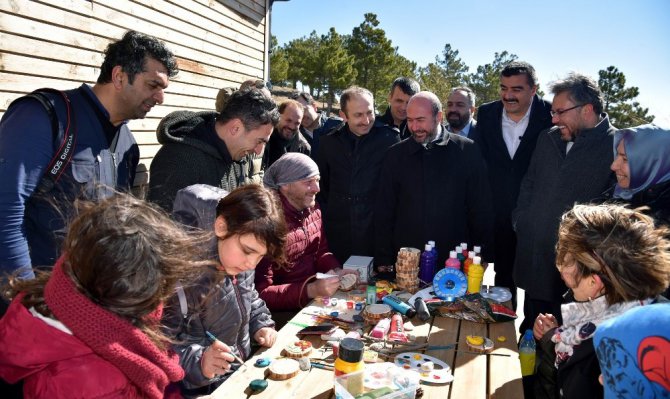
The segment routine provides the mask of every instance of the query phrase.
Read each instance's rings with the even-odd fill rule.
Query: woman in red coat
[[[121,193],[97,204],[83,204],[80,212],[71,224],[64,245],[64,251],[51,272],[42,273],[34,280],[12,281],[9,295],[14,298],[0,325],[0,377],[11,384],[23,380],[24,398],[148,398],[181,397],[168,385],[183,378],[184,373],[159,328],[163,300],[173,293],[177,279],[189,279],[208,262],[193,262],[204,257],[195,251],[206,238],[188,235],[164,214],[146,203]]]

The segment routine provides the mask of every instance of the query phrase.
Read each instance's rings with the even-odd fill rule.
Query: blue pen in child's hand
[[[241,358],[236,355],[235,355],[232,351],[227,353],[231,354],[234,357],[236,361],[240,363],[241,365],[242,366],[246,368],[246,364],[245,363]],[[206,336],[211,340],[214,341],[218,341],[223,342],[216,338],[211,332],[207,331],[205,331]]]

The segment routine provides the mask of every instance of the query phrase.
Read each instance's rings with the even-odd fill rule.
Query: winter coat
[[[412,247],[422,249],[428,240],[435,240],[438,251],[438,267],[443,265],[451,249],[463,242],[482,246],[484,259],[489,259],[486,254],[492,251],[493,229],[493,215],[491,195],[487,177],[485,164],[478,147],[469,139],[459,135],[449,133],[441,126],[444,136],[441,141],[429,144],[426,148],[411,138],[393,146],[388,151],[383,164],[375,210],[377,244],[375,258],[376,265],[389,265],[395,263],[396,255],[401,247]]]
[[[310,156],[311,152],[311,147],[307,140],[297,131],[294,136],[287,140],[275,129],[270,138],[266,147],[263,159],[264,169],[266,169],[283,155],[289,152],[298,152]]]
[[[301,134],[308,142],[311,148],[311,156],[315,161],[317,156],[321,138],[332,131],[341,127],[344,123],[341,118],[334,116],[328,116],[325,111],[318,114],[319,126],[310,134],[308,134],[304,126],[301,125],[300,130]]]
[[[183,393],[187,396],[210,393],[232,374],[240,365],[235,363],[230,373],[210,379],[204,377],[201,370],[200,361],[204,350],[212,343],[204,332],[209,331],[222,342],[231,347],[233,352],[245,361],[251,354],[251,336],[264,327],[274,327],[274,322],[263,300],[259,297],[254,285],[254,272],[250,271],[239,274],[235,277],[228,276],[221,279],[221,273],[211,266],[202,278],[192,286],[183,287],[188,310],[184,319],[178,295],[173,296],[166,306],[163,321],[168,333],[177,340],[173,347],[180,357],[180,363],[187,374],[181,384]]]
[[[322,206],[323,221],[330,248],[340,263],[344,263],[351,255],[374,256],[374,206],[379,184],[379,177],[385,152],[392,145],[399,141],[397,132],[382,124],[376,122],[368,134],[358,137],[351,133],[347,124],[322,138],[317,163],[319,167],[321,180],[321,191],[318,197]]]
[[[157,129],[157,139],[162,145],[151,163],[148,200],[157,204],[167,211],[171,211],[174,199],[178,190],[193,184],[206,184],[222,188],[229,192],[239,186],[250,183],[252,176],[258,171],[254,171],[253,154],[248,155],[240,161],[233,161],[225,143],[217,136],[215,128],[217,113],[211,112],[174,111],[162,119]]]
[[[279,194],[281,200],[288,231],[285,247],[287,263],[281,267],[265,258],[257,266],[255,276],[256,287],[261,297],[272,311],[279,311],[298,310],[305,306],[310,300],[307,295],[306,282],[318,272],[324,273],[341,265],[329,250],[328,243],[324,234],[320,208],[318,204],[314,207],[299,211],[293,207],[283,195]]]
[[[63,399],[86,398],[141,398],[142,393],[124,374],[120,369],[97,354],[74,335],[48,324],[44,320],[32,314],[19,300],[14,300],[0,324],[0,341],[3,348],[0,358],[0,377],[11,384],[23,379],[23,393],[25,398]],[[60,322],[50,321],[64,328]]]
[[[0,275],[10,274],[20,269],[22,278],[34,278],[31,266],[52,266],[58,257],[65,232],[65,225],[72,212],[75,199],[98,200],[112,195],[109,187],[122,191],[129,191],[133,186],[140,153],[135,140],[126,122],[115,127],[109,121],[108,113],[88,85],[82,84],[79,88],[66,91],[71,107],[71,115],[67,114],[64,100],[57,94],[48,93],[47,97],[52,98],[55,105],[56,115],[64,129],[67,125],[67,116],[74,116],[70,128],[76,133],[71,161],[64,167],[61,177],[51,190],[41,195],[36,189],[57,149],[54,144],[53,126],[44,108],[38,101],[23,98],[11,105],[0,121],[0,238]],[[112,141],[117,133],[116,147],[110,151]]]
[[[527,173],[522,181],[517,207],[511,216],[517,235],[517,248],[514,269],[514,280],[517,286],[526,290],[527,298],[559,303],[566,288],[555,266],[555,246],[558,239],[558,228],[562,214],[568,210],[576,203],[590,202],[612,184],[614,178],[610,166],[613,160],[612,149],[612,133],[614,129],[605,114],[603,118],[594,128],[582,130],[575,140],[574,144],[566,156],[566,142],[560,139],[560,130],[553,128],[541,133]]]
[[[387,125],[398,133],[401,140],[411,137],[411,133],[407,127],[406,119],[402,121],[399,126],[396,126],[391,111],[390,107],[388,107],[384,114],[380,115],[376,117],[378,121],[382,123]]]

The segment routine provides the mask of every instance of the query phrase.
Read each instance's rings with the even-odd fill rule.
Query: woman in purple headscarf
[[[634,208],[647,205],[650,209],[647,213],[655,219],[657,224],[662,224],[670,226],[670,130],[663,129],[653,124],[648,124],[637,127],[619,130],[614,135],[614,160],[610,168],[616,173],[617,182],[614,188],[613,197],[628,203]]]

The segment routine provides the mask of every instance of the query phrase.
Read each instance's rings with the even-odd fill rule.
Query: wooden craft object
[[[273,361],[268,370],[269,378],[276,380],[284,380],[289,379],[295,376],[299,373],[300,369],[298,361],[291,359],[280,359]]]
[[[312,351],[312,343],[308,341],[303,340],[299,340],[287,345],[284,349],[285,356],[291,358],[299,358],[308,356]]]

